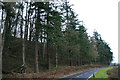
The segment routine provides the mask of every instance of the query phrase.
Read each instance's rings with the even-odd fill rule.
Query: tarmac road
[[[94,74],[98,71],[103,69],[105,68],[98,68],[100,69],[95,69],[83,72],[72,75],[62,78],[58,79],[59,80],[88,80],[92,75],[93,77],[93,73]]]

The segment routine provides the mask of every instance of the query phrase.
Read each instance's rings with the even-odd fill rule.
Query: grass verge
[[[94,74],[94,78],[93,76],[88,80],[110,80],[108,78],[107,71],[115,67],[109,67],[104,69],[103,69],[99,71]]]

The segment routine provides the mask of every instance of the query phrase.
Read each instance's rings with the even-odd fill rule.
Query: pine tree
[[[95,31],[94,34],[94,36],[96,44],[97,51],[99,55],[98,60],[100,64],[110,64],[111,60],[112,62],[112,57],[113,53],[112,53],[110,48],[106,42],[102,40],[101,35],[100,37],[100,33],[99,35],[97,31]]]

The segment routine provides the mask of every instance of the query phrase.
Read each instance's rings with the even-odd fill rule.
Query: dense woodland
[[[23,1],[19,2],[0,2],[2,3],[1,16],[1,27],[0,32],[1,30],[3,44],[2,55],[2,62],[3,72],[6,71],[16,71],[14,70],[21,66],[27,67],[26,68],[24,72],[33,72],[38,73],[44,70],[49,70],[55,67],[62,66],[79,66],[87,64],[101,64],[108,65],[112,61],[113,55],[109,46],[102,38],[100,34],[96,31],[93,32],[93,36],[89,36],[85,27],[82,23],[82,21],[79,21],[77,17],[78,16],[72,8],[72,5],[68,2],[38,2],[33,2],[35,1],[28,2]]]

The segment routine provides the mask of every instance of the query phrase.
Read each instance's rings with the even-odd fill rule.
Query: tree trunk
[[[20,38],[22,39],[24,33],[23,32],[23,10],[22,8],[20,12],[21,14],[21,19],[22,17],[20,24]],[[23,5],[23,2],[22,3]]]
[[[45,56],[45,52],[46,48],[45,50],[46,46],[45,39],[44,40],[43,51],[43,61]]]
[[[35,73],[39,73],[39,69],[38,60],[38,42],[36,38],[35,43]]]
[[[3,47],[2,38],[2,34],[0,32],[0,63],[2,63],[2,51]],[[2,73],[2,65],[0,65],[0,78],[3,76],[1,75]]]
[[[49,40],[49,29],[47,29],[47,67],[50,71],[50,64],[51,66],[50,59],[49,48],[50,48],[49,45],[50,47]],[[47,25],[49,25],[49,11],[47,14]],[[49,2],[46,3],[48,8],[49,8]]]
[[[32,24],[32,20],[30,20],[29,24],[30,22],[30,26],[29,29],[30,27],[29,34],[29,41],[33,40],[31,39],[32,37],[32,30],[33,32],[32,26],[33,26]],[[31,12],[30,15],[30,19],[32,19],[32,16],[31,18],[32,14]],[[31,9],[31,1],[30,3],[30,11]],[[34,20],[33,19],[33,21],[34,21]]]
[[[50,69],[50,56],[48,52],[49,52],[49,44],[47,40],[47,69],[51,70]]]
[[[25,41],[23,37],[22,48],[22,53],[23,65],[22,66],[26,67],[25,54]],[[24,73],[26,73],[26,70],[24,70]]]
[[[35,73],[39,73],[39,69],[38,56],[38,45],[39,31],[39,27],[38,29],[39,25],[39,20],[38,19],[40,18],[39,13],[39,6],[37,9],[37,4],[35,2],[35,18],[36,16],[35,27],[36,31],[35,32]],[[38,10],[38,14],[37,12]]]
[[[16,37],[16,34],[17,34],[17,25],[18,25],[18,15],[17,16],[15,23],[16,23],[15,27],[14,27],[14,37]],[[18,13],[17,13],[18,14]]]
[[[57,47],[56,48],[56,69],[58,66],[58,58]]]
[[[2,17],[0,24],[1,22],[0,27],[0,63],[2,63],[2,53],[4,44],[2,43],[4,43],[2,35],[1,30],[3,26],[2,24],[3,18],[3,10],[2,13],[1,17]],[[0,65],[0,80],[2,77],[2,65]],[[3,7],[0,7],[0,11],[2,8]]]
[[[70,66],[72,66],[72,58],[70,56]]]
[[[26,16],[25,27],[25,40],[27,40],[28,36],[28,19],[29,15],[28,14],[28,9],[27,11],[28,7],[28,1],[27,3],[26,12],[26,14],[25,18]]]
[[[21,39],[23,36],[22,43],[22,53],[23,63],[23,67],[26,67],[25,54],[26,48],[25,47],[25,43],[26,39],[25,41],[26,37],[25,34],[26,36],[26,32],[27,31],[23,30],[23,8],[22,10],[22,14],[21,18],[22,16],[21,27]],[[26,70],[24,70],[24,73],[26,73]],[[26,25],[25,28],[26,30]],[[23,5],[23,2],[22,3]]]
[[[0,21],[1,21],[0,24],[1,22],[0,27],[0,46],[1,44],[0,49],[0,54],[2,57],[2,52],[4,44],[3,45],[4,41],[4,35],[2,38],[2,31],[1,31],[3,27],[3,23],[2,25],[3,21],[3,9],[1,12],[1,17],[2,17]],[[2,9],[1,5],[0,7],[0,11]],[[1,57],[0,59],[2,59]]]

